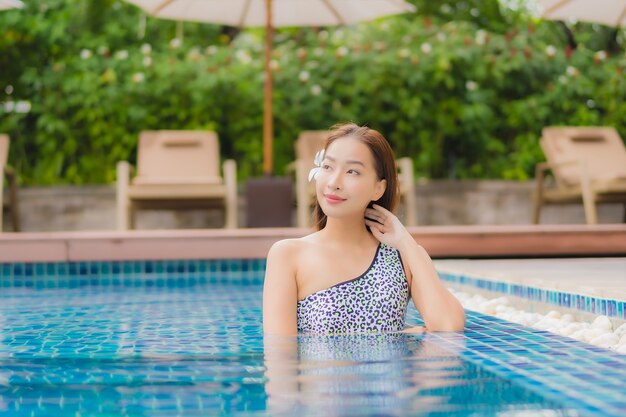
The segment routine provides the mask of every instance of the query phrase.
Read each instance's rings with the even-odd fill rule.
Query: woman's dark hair
[[[379,180],[386,179],[386,188],[384,194],[374,203],[394,212],[399,202],[399,188],[394,154],[388,142],[382,134],[375,130],[352,123],[337,124],[332,128],[323,148],[327,150],[330,144],[336,140],[345,137],[355,138],[368,146],[373,156],[376,172]],[[316,198],[314,213],[314,224],[317,231],[322,229],[326,226],[327,217]]]

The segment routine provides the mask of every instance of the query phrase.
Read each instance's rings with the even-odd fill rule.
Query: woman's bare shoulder
[[[299,238],[286,239],[275,242],[270,249],[267,257],[294,260],[295,260],[297,256],[304,251],[311,248],[315,241],[314,237],[312,237],[315,233]]]

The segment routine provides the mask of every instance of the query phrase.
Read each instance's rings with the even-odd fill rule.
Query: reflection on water
[[[450,334],[451,342],[443,344],[440,334],[403,334],[344,336],[304,336],[297,338],[263,338],[261,327],[261,286],[212,285],[185,287],[141,289],[87,288],[48,290],[4,289],[0,294],[0,415],[23,416],[231,416],[354,416],[358,415],[425,416],[515,415],[520,412],[533,417],[546,409],[553,409],[547,415],[567,415],[557,404],[548,402],[513,383],[463,361],[465,335]]]
[[[326,336],[304,336],[293,338],[265,337],[266,390],[268,411],[273,415],[391,415],[395,416],[414,415],[499,415],[504,412],[508,415],[551,410],[548,415],[571,415],[565,410],[559,411],[559,406],[490,373],[462,361],[457,352],[449,350],[450,345],[462,349],[463,335],[450,334],[445,337],[458,339],[444,348],[430,340],[430,335],[386,334],[380,335]]]
[[[244,355],[216,355],[184,357],[180,355],[172,355],[168,357],[96,359],[91,358],[37,358],[26,359],[0,358],[0,415],[21,416],[144,416],[208,416],[258,412],[264,415],[266,406],[265,381],[262,353]]]

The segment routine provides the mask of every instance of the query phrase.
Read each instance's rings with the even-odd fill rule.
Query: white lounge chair
[[[13,231],[18,232],[20,229],[18,206],[17,187],[16,175],[14,170],[7,164],[8,160],[9,144],[10,146],[9,136],[5,134],[0,134],[0,232],[2,231],[3,217],[3,212],[8,211],[11,216]],[[4,178],[6,175],[8,182],[8,199],[4,199]]]
[[[126,230],[134,227],[134,214],[137,209],[181,209],[221,207],[225,208],[225,228],[237,228],[237,197],[236,164],[234,160],[226,160],[223,164],[223,178],[219,171],[219,146],[217,134],[211,131],[163,131],[145,131],[140,134],[137,156],[137,175],[131,179],[131,165],[125,161],[119,162],[117,166],[117,230]]]
[[[542,205],[577,202],[582,200],[587,224],[597,224],[596,203],[601,202],[621,202],[625,204],[624,220],[626,223],[626,148],[622,139],[614,128],[606,127],[548,127],[543,129],[540,144],[548,161],[537,164],[535,175],[536,185],[534,195],[533,223],[539,224]],[[549,170],[555,179],[550,187],[546,182],[546,175]]]

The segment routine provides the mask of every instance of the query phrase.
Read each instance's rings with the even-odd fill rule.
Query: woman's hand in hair
[[[367,208],[365,214],[365,224],[370,227],[373,235],[381,242],[395,248],[399,248],[405,239],[413,239],[411,235],[397,217],[393,213],[379,205],[375,204],[374,203],[373,208]]]

